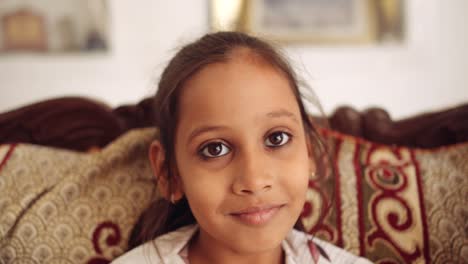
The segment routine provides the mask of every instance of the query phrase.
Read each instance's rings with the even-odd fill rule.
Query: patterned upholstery
[[[325,130],[325,137],[330,140],[333,151],[333,163],[335,170],[335,176],[321,181],[310,180],[309,198],[304,208],[303,223],[308,231],[330,241],[356,254],[365,256],[376,263],[468,263],[468,236],[467,232],[468,212],[468,144],[462,144],[430,151],[376,144]],[[321,223],[317,218],[318,212],[323,210],[324,219]],[[329,206],[322,206],[325,200]]]
[[[468,263],[468,207],[468,143],[429,151],[381,145],[325,130],[323,135],[331,141],[335,177],[310,180],[307,200],[302,216],[304,225],[309,232],[328,240],[356,254],[365,256],[377,263]],[[154,129],[132,130],[97,153],[82,153],[24,144],[0,145],[0,263],[85,263],[94,264],[107,263],[126,250],[129,234],[138,217],[154,196],[153,180],[147,157],[148,143],[157,136]]]
[[[130,231],[140,213],[147,205],[153,190],[150,168],[147,159],[147,147],[154,136],[154,129],[130,132],[100,152],[87,154],[31,145],[3,145],[0,150],[0,189],[0,263],[87,263],[94,264],[105,263],[123,253]]]

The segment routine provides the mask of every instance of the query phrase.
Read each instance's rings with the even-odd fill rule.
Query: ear
[[[164,149],[160,141],[156,140],[151,143],[149,151],[149,157],[152,169],[154,174],[156,178],[157,187],[159,194],[167,200],[174,202],[182,198],[183,194],[182,185],[176,170],[175,169],[171,170],[172,174],[172,178],[169,178],[169,172],[167,168],[164,168],[164,162],[166,158]]]

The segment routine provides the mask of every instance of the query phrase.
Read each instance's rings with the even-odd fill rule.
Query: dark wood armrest
[[[340,132],[384,144],[390,144],[413,147],[426,148],[431,148],[449,145],[468,141],[468,104],[463,104],[446,110],[422,114],[397,121],[393,121],[385,110],[380,108],[372,108],[363,112],[359,112],[349,107],[340,107],[330,116],[329,120],[331,128]]]
[[[0,143],[22,142],[63,148],[81,151],[85,151],[92,147],[101,147],[106,145],[119,135],[125,131],[125,124],[114,114],[112,109],[102,103],[86,98],[71,97],[69,98],[61,98],[49,100],[25,106],[15,110],[0,114]]]

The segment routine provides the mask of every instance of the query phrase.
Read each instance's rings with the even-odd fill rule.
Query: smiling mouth
[[[284,205],[283,203],[279,205],[274,205],[260,206],[247,208],[243,210],[236,212],[228,214],[233,217],[237,220],[245,224],[255,226],[261,225],[265,224],[271,220]]]

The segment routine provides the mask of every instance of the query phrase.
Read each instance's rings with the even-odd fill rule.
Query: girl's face
[[[253,253],[277,248],[296,222],[304,204],[309,174],[315,169],[312,157],[308,155],[307,142],[298,105],[286,78],[266,63],[240,56],[227,62],[209,65],[196,74],[185,84],[179,99],[179,117],[176,131],[175,152],[178,172],[181,182],[180,188],[186,196],[192,211],[200,227],[200,240],[221,246],[234,252]]]

